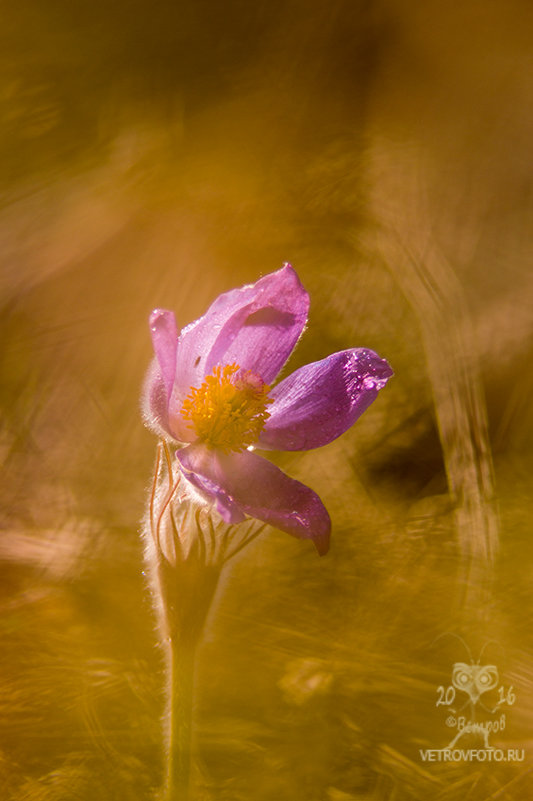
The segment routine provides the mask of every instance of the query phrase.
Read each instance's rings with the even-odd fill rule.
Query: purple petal
[[[161,309],[155,309],[151,314],[149,319],[151,335],[154,350],[160,369],[167,395],[170,399],[176,371],[176,357],[178,338],[178,334],[175,316],[173,312]]]
[[[169,431],[168,406],[168,398],[164,383],[161,374],[160,367],[156,358],[154,358],[151,363],[145,379],[141,398],[141,402],[143,417],[147,426],[159,436],[163,438],[168,437]]]
[[[333,354],[322,361],[309,364],[297,370],[281,382],[269,393],[275,402],[269,407],[270,415],[256,447],[283,450],[305,450],[325,445],[345,432],[371,404],[393,373],[388,363],[374,352],[367,349],[352,349]]]
[[[191,386],[198,386],[215,365],[236,363],[242,368],[256,373],[268,384],[274,379],[288,358],[305,326],[309,304],[309,298],[292,267],[288,263],[279,270],[262,278],[254,284],[219,295],[204,316],[183,329],[178,343],[177,366],[175,381],[176,393],[181,397],[187,394]]]
[[[239,522],[245,514],[271,524],[298,538],[312,539],[321,556],[328,551],[331,523],[328,513],[318,496],[311,489],[286,475],[274,465],[261,457],[248,451],[225,454],[200,445],[192,445],[179,451],[176,455],[187,478],[200,492],[216,503],[218,511],[227,522]]]
[[[157,308],[150,314],[150,326],[152,341],[156,357],[149,370],[145,383],[143,398],[143,411],[148,426],[162,437],[170,437],[182,442],[189,442],[196,437],[178,412],[181,408],[181,402],[177,410],[173,391],[175,378],[178,337],[176,322],[173,312]]]

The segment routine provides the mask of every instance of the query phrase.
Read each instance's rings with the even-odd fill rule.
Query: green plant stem
[[[173,566],[165,560],[161,560],[159,567],[159,580],[161,595],[168,669],[167,736],[167,756],[164,801],[190,801],[191,768],[194,752],[194,710],[196,658],[207,618],[217,586],[220,570],[192,557]]]
[[[169,646],[169,669],[168,730],[168,747],[165,784],[165,801],[188,801],[189,797],[191,764],[193,747],[193,709],[195,668],[197,643],[185,643],[173,639]]]

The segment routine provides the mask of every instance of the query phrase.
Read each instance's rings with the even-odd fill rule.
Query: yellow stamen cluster
[[[190,428],[194,429],[199,440],[224,451],[241,451],[256,442],[270,414],[266,410],[267,405],[273,402],[268,396],[269,387],[256,375],[249,371],[241,371],[237,364],[223,366],[216,366],[199,387],[192,387],[182,406],[181,414],[184,419],[191,421]]]

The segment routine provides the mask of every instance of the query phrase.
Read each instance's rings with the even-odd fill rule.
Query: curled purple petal
[[[286,362],[305,326],[309,305],[309,298],[296,273],[290,265],[286,264],[278,271],[265,276],[255,283],[220,295],[214,302],[204,316],[183,329],[179,338],[175,382],[175,391],[181,397],[188,392],[190,387],[198,385],[215,365],[236,363],[242,368],[258,374],[267,384],[272,381]]]
[[[149,323],[154,351],[158,362],[168,398],[170,398],[173,387],[176,370],[176,356],[178,340],[178,333],[175,316],[173,312],[161,309],[156,309],[151,313]]]
[[[161,373],[160,367],[156,358],[154,358],[148,370],[144,383],[141,399],[141,404],[143,416],[146,425],[159,436],[167,439],[169,432],[168,397]]]
[[[174,389],[178,340],[176,321],[173,312],[157,308],[150,315],[150,329],[155,356],[145,380],[142,403],[144,416],[147,425],[156,433],[164,438],[170,437],[181,442],[190,442],[196,437],[179,414],[180,404],[176,412],[176,402]]]
[[[393,373],[388,363],[371,350],[359,348],[338,352],[321,361],[306,365],[294,372],[276,386],[269,394],[275,401],[269,408],[270,416],[260,437],[257,447],[261,448],[287,450],[307,450],[325,445],[344,433],[372,403]]]
[[[245,514],[273,525],[297,538],[312,539],[320,555],[328,552],[331,522],[327,511],[316,493],[303,484],[289,477],[274,465],[261,457],[248,451],[225,454],[200,445],[192,445],[179,451],[176,455],[187,478],[201,493],[215,503],[219,512],[228,523],[240,522]]]

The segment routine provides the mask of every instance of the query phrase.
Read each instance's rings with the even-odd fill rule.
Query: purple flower
[[[288,264],[250,285],[221,294],[204,315],[178,333],[174,313],[156,308],[149,319],[155,356],[145,383],[144,406],[147,425],[160,436],[183,446],[175,452],[183,474],[205,499],[214,504],[224,521],[235,525],[249,516],[269,523],[297,537],[312,539],[320,555],[328,551],[331,524],[329,514],[316,493],[252,451],[258,449],[307,450],[327,444],[347,430],[374,400],[393,373],[387,362],[369,349],[356,348],[337,352],[322,360],[300,368],[271,388],[272,383],[289,357],[305,327],[310,300],[293,268]]]

